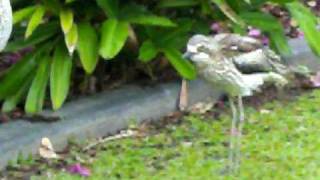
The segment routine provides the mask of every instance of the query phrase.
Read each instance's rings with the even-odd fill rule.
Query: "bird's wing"
[[[242,36],[238,34],[235,34],[223,33],[215,36],[212,38],[216,41],[221,45],[223,49],[232,50],[236,50],[242,52],[247,52],[262,48],[263,46],[263,44],[259,40],[246,36]]]
[[[12,11],[11,7],[10,2],[9,0],[1,0],[0,3],[0,51],[3,50],[6,45],[11,33],[12,29]]]
[[[251,52],[240,54],[242,55],[235,56],[232,58],[230,58],[239,70],[243,73],[248,74],[260,72],[275,72],[281,74],[286,74],[288,71],[286,65],[285,65],[281,62],[281,58],[278,55],[268,48],[262,48],[264,49],[259,49]]]
[[[204,79],[205,79],[217,88],[225,91],[229,94],[235,96],[240,94],[247,95],[251,95],[252,93],[249,87],[246,87],[246,83],[244,82],[243,75],[237,69],[234,65],[233,63],[226,59],[225,59],[217,61],[213,61],[205,68],[200,72],[202,75]]]

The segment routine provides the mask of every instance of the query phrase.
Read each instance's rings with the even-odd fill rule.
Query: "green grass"
[[[160,130],[157,134],[142,138],[132,139],[125,139],[103,145],[106,150],[99,152],[94,162],[89,167],[93,173],[89,179],[127,179],[150,180],[162,180],[184,179],[188,180],[199,179],[203,180],[226,179],[261,180],[306,179],[311,180],[320,178],[320,113],[319,109],[320,99],[320,91],[316,91],[304,95],[292,102],[272,102],[265,104],[262,108],[272,111],[266,114],[250,108],[246,109],[246,122],[242,144],[242,156],[241,172],[239,177],[225,176],[220,173],[227,163],[228,141],[228,132],[230,124],[230,116],[224,115],[220,118],[215,120],[199,115],[191,115],[184,118],[183,123],[178,125],[171,124]],[[54,179],[66,180],[71,179],[83,179],[79,176],[60,172],[54,172]]]

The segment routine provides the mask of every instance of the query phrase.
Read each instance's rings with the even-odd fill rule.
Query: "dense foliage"
[[[80,62],[83,70],[89,75],[95,71],[99,59],[119,61],[118,53],[129,53],[131,58],[147,63],[160,57],[165,57],[181,76],[188,79],[194,78],[196,74],[191,64],[183,59],[180,51],[184,46],[189,36],[194,33],[208,34],[210,30],[209,24],[215,21],[225,21],[234,32],[245,34],[249,25],[260,29],[269,36],[272,45],[283,57],[291,54],[282,25],[275,17],[261,10],[262,6],[266,3],[275,3],[288,9],[296,20],[316,54],[320,54],[320,45],[316,42],[320,37],[320,33],[316,30],[317,20],[310,10],[298,1],[292,0],[236,0],[131,0],[127,1],[113,0],[51,0],[31,1],[13,0],[14,11],[14,32],[13,37],[4,52],[15,52],[32,48],[31,52],[7,71],[2,77],[0,83],[0,100],[4,100],[2,111],[11,111],[21,101],[26,97],[25,110],[29,113],[36,113],[42,109],[46,95],[46,87],[49,86],[52,106],[55,110],[60,108],[68,95],[74,67]]]

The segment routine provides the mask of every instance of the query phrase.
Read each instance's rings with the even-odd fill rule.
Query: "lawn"
[[[288,102],[280,101],[268,102],[258,109],[247,107],[246,112],[247,117],[242,144],[242,161],[240,173],[237,177],[221,173],[227,162],[228,142],[229,138],[228,134],[230,123],[230,113],[225,113],[215,119],[208,115],[193,114],[185,116],[178,122],[166,124],[161,128],[153,127],[148,130],[148,136],[123,139],[103,144],[96,148],[97,153],[92,162],[85,165],[91,170],[91,176],[87,179],[133,179],[144,180],[199,179],[203,180],[222,179],[234,179],[255,180],[268,179],[272,180],[295,179],[320,179],[320,112],[318,107],[320,103],[320,90],[306,93],[295,100]],[[56,168],[52,169],[48,168],[42,177],[33,177],[33,179],[42,179],[49,174],[50,179],[65,180],[72,179],[83,179],[79,176],[70,174]],[[86,156],[80,152],[78,156]]]

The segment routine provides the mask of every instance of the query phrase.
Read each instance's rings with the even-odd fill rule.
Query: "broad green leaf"
[[[174,68],[178,71],[181,76],[187,79],[193,79],[196,77],[196,73],[195,69],[191,64],[191,63],[183,58],[181,53],[176,49],[170,48],[166,48],[168,49],[164,49],[163,51],[166,57]]]
[[[241,25],[239,26],[244,26],[245,24],[244,22],[239,15],[237,15],[235,11],[228,5],[229,4],[224,1],[226,0],[211,0],[212,2],[216,4],[219,8],[229,19],[235,23]]]
[[[260,12],[247,12],[245,13],[241,13],[240,16],[245,20],[247,24],[251,25],[260,29],[267,33],[270,38],[272,47],[276,49],[278,53],[279,53],[283,56],[288,56],[292,54],[292,52],[286,37],[281,23],[274,17],[268,14],[267,14]]]
[[[62,10],[62,5],[59,0],[41,0],[41,1],[47,10],[52,12],[57,15],[59,15],[61,8]]]
[[[157,47],[155,46],[151,40],[148,40],[144,42],[143,43],[139,50],[139,55],[138,59],[139,59],[144,62],[148,62],[154,58],[155,58],[158,53]]]
[[[65,41],[69,54],[72,55],[76,47],[78,40],[78,31],[76,23],[75,25],[74,23],[70,31],[66,34],[65,35]]]
[[[194,6],[199,4],[199,1],[195,0],[161,0],[158,5],[158,7],[163,8],[168,8],[185,7]]]
[[[99,53],[104,59],[111,59],[117,55],[124,45],[128,36],[129,30],[129,25],[127,22],[119,21],[116,19],[107,19],[103,24],[101,28],[101,34],[102,32]]]
[[[146,15],[140,14],[142,15],[137,15],[128,17],[126,20],[132,23],[139,24],[147,25],[162,26],[172,27],[176,26],[176,24],[168,18],[154,15]]]
[[[82,65],[87,74],[91,74],[94,70],[97,64],[98,60],[98,38],[97,33],[93,26],[87,22],[83,22],[85,23],[80,23],[78,27],[79,39],[77,47]]]
[[[73,15],[74,17],[72,10],[70,9],[64,9],[60,11],[60,22],[62,29],[64,33],[65,34],[66,34],[70,31],[73,26],[74,19]]]
[[[269,32],[268,35],[270,39],[271,47],[272,47],[277,50],[278,53],[284,57],[287,57],[291,55],[292,53],[290,46],[289,47],[288,42],[284,33],[285,32],[279,31],[272,31],[274,32]]]
[[[281,24],[276,18],[271,15],[260,12],[242,12],[244,13],[240,13],[240,17],[245,20],[247,24],[257,27],[265,31],[272,31],[277,30],[275,31],[283,30],[283,28]]]
[[[46,87],[47,87],[49,76],[49,71],[51,60],[49,56],[42,56],[43,54],[40,55],[36,58],[41,58],[34,78],[33,80],[27,96],[25,107],[25,111],[30,114],[33,114],[38,112],[42,110],[45,98]]]
[[[18,39],[16,39],[13,41],[9,41],[9,42],[4,50],[6,52],[15,52],[21,49],[35,45],[44,41],[55,35],[55,34],[59,32],[59,25],[56,23],[47,23],[49,24],[44,24],[39,26],[31,36],[27,39],[22,38]]]
[[[292,2],[294,3],[287,4],[287,6],[294,19],[298,22],[299,26],[302,30],[304,32],[304,36],[306,39],[309,45],[316,55],[320,56],[320,46],[319,42],[320,38],[320,33],[318,29],[317,31],[317,26],[318,24],[316,16],[306,7],[302,4],[298,2]]]
[[[18,10],[13,13],[13,24],[14,24],[18,23],[27,18],[35,11],[35,6],[28,6],[28,7]]]
[[[66,99],[67,95],[68,95],[70,83],[72,66],[72,59],[69,55],[67,50],[61,42],[56,48],[54,53],[53,60],[51,67],[50,82],[50,92],[53,109],[56,110],[60,108]]]
[[[36,70],[33,70],[26,78],[22,85],[18,90],[18,91],[13,94],[13,95],[6,98],[2,106],[2,112],[9,112],[15,109],[17,105],[22,99],[26,94],[27,93],[31,83],[34,77],[34,71]]]
[[[0,81],[0,100],[4,100],[3,99],[13,95],[16,93],[23,83],[25,81],[26,77],[30,76],[30,74],[35,67],[36,66],[36,62],[34,56],[34,54],[30,54],[28,55],[27,55],[21,60],[10,68],[3,78]]]
[[[45,13],[45,8],[43,6],[39,5],[36,9],[34,13],[33,13],[29,22],[27,28],[25,35],[25,38],[28,38],[41,23],[44,15]]]
[[[108,16],[110,18],[116,18],[119,14],[119,1],[117,0],[96,0],[97,3],[100,8],[104,10],[104,11]]]
[[[125,7],[121,9],[121,15],[119,18],[119,20],[123,21],[127,21],[131,23],[147,25],[159,26],[163,26],[172,27],[177,25],[168,18],[160,16],[155,15],[149,12],[144,6],[133,3],[130,3],[125,6]]]

